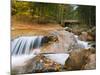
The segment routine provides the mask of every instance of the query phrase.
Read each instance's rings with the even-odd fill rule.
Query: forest
[[[18,16],[22,17],[22,16],[27,18],[30,19],[28,20],[32,22],[36,21],[38,23],[57,23],[61,24],[64,20],[79,20],[81,23],[86,24],[90,26],[95,26],[96,12],[95,13],[96,9],[96,7],[95,6],[91,6],[77,5],[60,4],[50,3],[39,3],[35,2],[37,3],[33,2],[19,2],[15,0],[12,0],[12,9],[11,7],[12,16]]]

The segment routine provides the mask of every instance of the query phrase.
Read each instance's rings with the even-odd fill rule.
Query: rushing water
[[[12,49],[11,54],[14,55],[19,55],[32,54],[32,53],[35,54],[36,52],[36,54],[40,53],[40,47],[42,46],[42,42],[43,36],[22,36],[24,37],[20,37],[12,41],[12,46],[11,51]],[[80,48],[89,48],[90,46],[89,47],[88,42],[79,40],[77,35],[75,35],[73,36],[72,34],[64,32],[56,32],[55,35],[56,33],[59,42],[55,43],[50,47],[52,51],[53,50],[56,51],[57,49],[60,53],[60,50],[64,52],[63,50],[65,50],[69,49],[70,46],[73,46],[74,48],[74,44],[76,47],[76,45]]]
[[[89,44],[89,42],[85,41],[83,41],[79,40],[78,36],[76,35],[74,35],[76,39],[78,46],[81,48],[87,49],[91,47]]]
[[[41,53],[40,47],[41,47],[43,36],[25,36],[17,38],[13,40],[12,41],[12,45],[11,49],[12,59],[12,67],[20,66],[25,65],[25,62],[32,58],[34,58],[37,54]],[[71,44],[76,45],[76,43],[79,47],[80,48],[89,48],[90,46],[89,47],[88,42],[82,41],[78,39],[78,36],[71,34],[71,35],[70,37],[70,33],[66,33],[66,31],[62,32],[57,32],[53,35],[57,34],[56,35],[58,38],[59,42],[54,44],[53,46],[52,44],[51,50],[54,49],[58,50],[56,51],[64,50],[70,47],[70,45],[73,45]],[[69,54],[65,53],[60,53],[56,54],[56,53],[54,54],[44,54],[44,56],[60,64],[64,65],[64,64],[66,60],[67,58],[68,60]]]
[[[12,55],[12,68],[18,66],[22,66],[26,64],[25,62],[32,58],[36,56],[36,54],[40,53],[41,42],[43,37],[44,36],[25,36],[17,38],[16,39],[12,41],[11,53]]]
[[[44,36],[27,36],[25,37],[20,37],[12,41],[12,49],[11,54],[14,55],[19,55],[26,54],[35,53],[37,50],[37,52],[41,51],[39,50],[41,45],[41,41],[43,37]]]

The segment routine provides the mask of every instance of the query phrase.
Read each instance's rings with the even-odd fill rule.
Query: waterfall
[[[41,45],[43,41],[44,36],[43,38],[43,36],[23,36],[18,38],[17,38],[13,40],[12,41],[11,53],[12,55],[12,69],[19,67],[20,68],[21,67],[25,67],[25,66],[29,60],[37,56],[38,53],[41,53],[40,47],[43,45]],[[58,42],[54,42],[54,44],[50,45],[50,46],[47,50],[46,48],[47,54],[44,54],[42,53],[45,57],[54,61],[57,63],[62,64],[60,65],[64,65],[66,60],[69,58],[69,54],[67,52],[68,49],[71,49],[78,45],[80,49],[81,48],[87,48],[89,47],[88,42],[82,41],[78,39],[78,36],[77,36],[72,33],[65,31],[55,31],[53,34],[53,36],[57,36],[58,40]],[[50,54],[50,52],[53,53],[55,54]],[[21,71],[19,69],[17,70]],[[46,40],[45,38],[44,40]]]
[[[11,51],[12,49],[11,54],[14,55],[22,55],[26,54],[35,53],[40,51],[40,49],[39,49],[41,45],[41,41],[43,37],[44,36],[24,36],[26,37],[22,36],[24,37],[20,37],[12,41],[12,46]]]
[[[81,41],[77,35],[73,34],[75,38],[74,38],[76,41],[77,45],[79,48],[83,48],[87,49],[91,47],[92,46],[88,44],[90,43],[86,41]],[[63,29],[68,31],[69,30],[73,30],[69,27],[66,27]]]
[[[11,53],[12,55],[12,68],[18,66],[22,66],[26,64],[26,60],[27,61],[30,59],[35,57],[36,55],[36,54],[40,53],[41,42],[43,37],[44,36],[22,36],[24,37],[20,37],[13,40],[12,41]]]
[[[76,39],[77,43],[80,49],[81,48],[87,49],[91,47],[88,43],[90,42],[84,41],[79,40],[78,36],[76,35],[74,35]]]
[[[12,52],[12,68],[19,66],[24,66],[26,63],[28,61],[36,56],[36,52],[37,54],[40,53],[40,47],[43,45],[41,45],[43,41],[43,36],[24,36],[22,37],[17,38],[13,40],[12,41],[12,45],[11,50],[12,48],[11,54]],[[69,54],[63,53],[59,54],[44,54],[44,56],[45,56],[49,59],[50,59],[60,64],[64,65],[64,64],[66,60],[69,56]]]

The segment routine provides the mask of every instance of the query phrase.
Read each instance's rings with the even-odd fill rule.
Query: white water
[[[11,50],[13,56],[14,55],[22,55],[27,54],[34,53],[34,49],[38,49],[38,53],[39,51],[39,49],[41,45],[41,41],[43,37],[41,36],[29,36],[31,37],[27,36],[25,37],[20,37],[12,41],[12,50],[11,48],[12,52]],[[36,51],[35,50],[35,52],[36,52]]]
[[[76,35],[74,35],[78,44],[79,47],[82,48],[87,49],[91,47],[88,43],[90,42],[84,41],[79,40],[78,36]]]
[[[11,47],[12,51],[11,50],[12,54],[12,68],[18,66],[23,66],[26,64],[26,60],[27,61],[32,58],[33,58],[38,54],[39,54],[41,50],[40,51],[41,41],[43,37],[44,36],[26,36],[24,37],[20,37],[12,41],[12,49]]]
[[[35,57],[36,55],[31,54],[29,55],[24,55],[16,56],[12,56],[12,68],[15,67],[20,66],[24,66],[28,60]]]
[[[38,54],[39,54],[41,50],[40,51],[41,41],[43,37],[44,36],[27,36],[25,37],[20,37],[12,41],[12,52],[11,50],[12,54],[12,67],[20,66],[24,66],[29,59],[33,58]],[[70,54],[59,53],[61,54],[45,54],[44,56],[60,64],[64,65],[66,60],[68,59],[69,55]],[[79,37],[75,35],[76,40],[79,46],[79,47],[84,48],[89,48],[90,46],[89,47],[88,42],[82,41],[77,38]]]

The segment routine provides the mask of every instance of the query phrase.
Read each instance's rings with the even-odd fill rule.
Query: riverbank
[[[96,52],[95,47],[93,47],[89,46],[87,38],[89,36],[88,32],[83,29],[85,28],[80,28],[78,32],[75,30],[78,30],[79,27],[75,29],[74,28],[74,27],[62,27],[58,24],[42,24],[32,23],[34,24],[22,23],[15,22],[13,23],[12,24],[11,30],[12,40],[12,74],[13,72],[18,73],[30,73],[47,72],[56,72],[65,71],[80,70],[95,69],[96,67]],[[55,68],[51,68],[54,66],[55,66]],[[83,38],[85,39],[81,39],[81,37]],[[92,41],[96,42],[93,40],[92,40]],[[66,55],[67,53],[67,57]],[[86,29],[87,31],[87,28]],[[81,30],[83,31],[80,31]],[[83,32],[84,31],[86,32]],[[81,34],[78,34],[79,33]]]
[[[50,31],[61,29],[63,28],[58,24],[42,24],[32,23],[34,24],[21,23],[15,22],[17,23],[12,23],[11,31],[12,39],[17,37],[20,36],[29,36],[42,35],[48,35]]]

